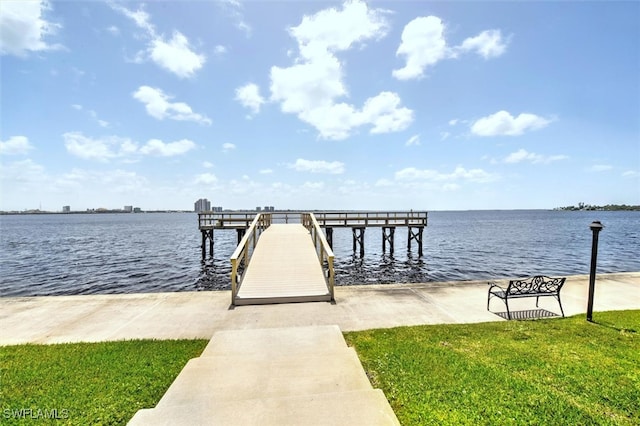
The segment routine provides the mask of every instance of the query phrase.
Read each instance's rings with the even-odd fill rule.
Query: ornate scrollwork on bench
[[[511,319],[511,314],[509,308],[508,300],[511,299],[529,297],[536,297],[536,307],[538,307],[539,298],[549,296],[553,297],[558,301],[563,318],[564,313],[560,298],[560,292],[566,280],[567,277],[555,278],[544,276],[534,276],[533,278],[510,280],[509,284],[506,288],[502,287],[494,282],[489,282],[488,298],[487,303],[487,310],[489,310],[489,304],[492,297],[497,297],[503,300],[506,306],[508,319]]]

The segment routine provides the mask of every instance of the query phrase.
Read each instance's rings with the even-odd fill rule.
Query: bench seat
[[[563,318],[564,313],[560,298],[560,292],[566,280],[566,277],[555,278],[539,275],[529,278],[510,280],[508,286],[505,288],[493,282],[489,282],[488,298],[487,303],[487,311],[492,297],[496,297],[503,300],[506,306],[507,312],[507,318],[511,320],[511,315],[508,303],[509,299],[523,298],[528,297],[536,297],[536,307],[538,307],[539,297],[553,297],[558,301]]]

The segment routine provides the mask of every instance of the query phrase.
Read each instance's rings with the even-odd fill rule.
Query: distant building
[[[213,208],[212,206],[212,211],[217,212],[221,212],[223,211],[223,207],[221,206],[214,206]]]
[[[70,206],[63,206],[62,208],[62,212],[65,213],[70,213]]]
[[[133,206],[124,206],[124,211],[127,212],[131,213],[133,210]]]
[[[134,207],[133,209],[133,213],[141,213],[141,208],[139,207]]]
[[[210,211],[211,209],[211,205],[210,201],[205,198],[206,199],[200,199],[194,203],[194,211],[197,212]]]
[[[259,212],[263,209],[262,208],[258,206],[255,210],[258,212]]]

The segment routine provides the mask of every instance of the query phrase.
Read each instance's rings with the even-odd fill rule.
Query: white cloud
[[[250,109],[255,114],[259,113],[260,107],[265,101],[263,97],[259,94],[259,87],[253,83],[249,83],[245,85],[236,89],[235,94],[235,100],[239,101],[243,106]]]
[[[62,49],[61,44],[47,44],[46,37],[55,33],[62,25],[45,20],[43,16],[45,12],[51,8],[49,2],[44,0],[34,1],[3,0],[0,6],[0,54],[9,54],[24,57],[30,52]]]
[[[241,2],[238,0],[222,0],[218,3],[223,6],[234,22],[235,26],[240,30],[248,37],[250,37],[252,32],[252,28],[246,21],[242,12],[243,7]]]
[[[181,78],[187,78],[191,77],[203,66],[206,61],[205,55],[195,53],[192,49],[186,36],[178,31],[174,31],[172,39],[167,42],[161,38],[157,38],[151,41],[149,48],[149,53],[151,58],[156,64]]]
[[[96,122],[102,127],[107,128],[105,127],[109,127],[110,123],[108,121],[100,119],[97,114],[94,110],[86,109],[81,105],[79,104],[72,104],[71,107],[76,110],[85,112],[88,115]]]
[[[400,170],[395,173],[395,179],[399,181],[422,181],[445,182],[461,180],[478,183],[487,183],[497,180],[498,176],[485,171],[481,169],[472,169],[468,170],[458,165],[452,173],[442,173],[435,170],[427,169],[419,169],[411,167]]]
[[[435,16],[424,16],[415,18],[404,27],[401,37],[401,42],[396,52],[396,56],[404,56],[406,61],[404,67],[392,70],[392,75],[399,80],[406,80],[423,78],[426,69],[433,66],[442,60],[459,57],[459,53],[475,52],[487,59],[497,57],[503,54],[506,50],[508,42],[503,39],[500,30],[487,30],[474,37],[466,38],[461,45],[452,47],[448,46],[445,35],[446,27],[440,18]]]
[[[413,111],[404,107],[400,107],[401,99],[396,93],[388,92],[383,92],[376,96],[368,99],[364,103],[362,111],[362,122],[367,123],[371,123],[373,126],[370,133],[386,133],[400,131],[405,129],[410,125],[413,120]]]
[[[308,190],[315,191],[324,189],[326,183],[322,182],[311,182],[307,181],[302,185],[302,189],[304,190]]]
[[[167,95],[160,89],[147,86],[141,86],[133,93],[133,97],[144,104],[148,114],[159,120],[166,118],[179,121],[191,121],[206,125],[211,125],[211,120],[207,117],[198,113],[194,113],[190,106],[182,102],[170,102],[171,96]]]
[[[0,178],[4,185],[3,192],[7,191],[10,186],[5,184],[9,182],[17,184],[12,186],[16,188],[18,184],[22,188],[26,185],[34,184],[39,186],[46,183],[48,179],[44,167],[36,163],[30,159],[27,159],[5,164],[0,167]]]
[[[460,51],[474,51],[485,59],[491,59],[502,55],[506,51],[507,43],[503,38],[500,30],[487,30],[474,37],[465,39],[459,47]]]
[[[386,11],[379,9],[371,9],[362,1],[344,2],[341,9],[329,8],[310,16],[304,16],[300,24],[289,29],[289,34],[297,40],[299,55],[292,66],[284,68],[273,66],[270,73],[271,100],[279,102],[282,112],[296,114],[299,119],[315,127],[323,139],[346,139],[355,128],[368,124],[372,126],[371,133],[386,133],[405,129],[413,121],[413,112],[407,108],[400,107],[400,98],[396,93],[383,92],[366,100],[362,109],[343,102],[337,102],[337,98],[349,96],[343,80],[343,65],[335,54],[350,49],[367,41],[380,39],[386,35],[389,26],[385,17]]]
[[[564,160],[568,158],[568,157],[564,155],[544,156],[540,154],[530,153],[523,149],[521,149],[508,155],[504,160],[505,163],[519,163],[525,161],[530,162],[534,164],[542,163],[547,164],[556,161]]]
[[[148,42],[146,51],[139,51],[133,60],[136,63],[141,63],[148,59],[150,59],[162,68],[174,74],[180,78],[191,78],[198,70],[202,68],[206,61],[206,56],[195,52],[191,46],[187,37],[179,31],[174,30],[171,38],[167,42],[162,35],[158,35],[154,26],[151,22],[151,16],[141,7],[136,11],[130,10],[121,5],[114,3],[110,3],[112,9],[122,14],[133,21],[137,27],[145,31]]]
[[[109,26],[106,30],[111,34],[115,36],[117,36],[120,34],[120,30],[117,26],[111,25],[113,26]]]
[[[526,131],[531,131],[543,128],[550,124],[552,120],[528,113],[522,113],[515,118],[508,112],[503,110],[486,117],[480,118],[471,125],[471,132],[476,135],[481,136],[516,136],[521,135]]]
[[[144,5],[141,5],[137,11],[132,11],[117,3],[109,2],[109,6],[114,10],[122,14],[134,22],[136,26],[144,30],[149,36],[154,37],[156,36],[155,27],[150,21],[150,16],[144,9]]]
[[[6,141],[0,141],[0,155],[23,155],[29,152],[33,147],[26,136],[12,136]]]
[[[178,141],[167,143],[157,139],[153,139],[148,141],[145,145],[140,148],[140,153],[145,154],[166,157],[181,155],[195,148],[196,147],[195,143],[187,139],[183,139]]]
[[[262,169],[258,172],[261,174],[272,174],[273,172],[273,170],[271,169]]]
[[[405,144],[407,146],[417,145],[416,146],[420,145],[420,136],[417,134],[409,138]]]
[[[344,2],[341,11],[334,8],[325,9],[311,16],[304,16],[300,25],[289,29],[290,34],[297,40],[301,55],[307,59],[314,59],[319,54],[330,51],[334,52],[348,50],[355,44],[364,42],[369,39],[380,39],[386,35],[389,25],[384,15],[385,11],[378,9],[370,9],[366,3],[358,0]]]
[[[204,173],[196,176],[194,180],[195,185],[196,184],[203,184],[208,185],[216,183],[218,180],[216,176],[214,174],[210,173]]]
[[[236,145],[232,143],[224,143],[222,146],[222,151],[226,153],[236,149]]]
[[[213,167],[213,163],[212,163],[208,161],[204,161],[202,164],[203,167],[206,168],[211,168]]]
[[[425,68],[426,68],[450,56],[444,35],[445,26],[439,17],[431,16],[416,18],[407,24],[404,29],[401,38],[402,41],[396,52],[396,57],[401,55],[406,57],[406,64],[402,69],[393,70],[392,75],[399,80],[405,80],[423,77]]]
[[[628,170],[623,173],[622,176],[626,178],[631,178],[640,177],[640,172],[638,171],[632,170]]]
[[[186,139],[174,142],[166,143],[156,139],[149,140],[146,144],[141,147],[135,142],[127,138],[123,138],[115,136],[110,136],[96,139],[84,136],[81,132],[66,132],[63,137],[67,151],[73,155],[85,159],[101,161],[105,162],[112,159],[121,158],[129,158],[141,155],[147,155],[162,156],[166,157],[180,155],[194,149],[196,145],[193,142]]]
[[[294,164],[289,165],[289,167],[297,171],[306,172],[318,173],[337,174],[342,174],[345,170],[344,163],[336,161],[330,162],[325,161],[321,160],[313,160],[297,159]]]
[[[65,142],[65,146],[68,152],[80,158],[104,161],[121,156],[127,153],[135,152],[137,149],[137,145],[129,139],[121,138],[113,136],[101,139],[93,139],[85,136],[80,132],[68,132],[62,135]]]
[[[610,165],[600,164],[596,165],[594,165],[588,169],[590,170],[588,171],[595,172],[604,172],[612,170],[614,168]]]
[[[443,141],[447,139],[451,136],[451,133],[446,131],[442,131],[444,132],[440,132],[440,140]]]
[[[85,191],[94,193],[99,192],[102,196],[104,193],[127,194],[133,194],[140,195],[149,191],[149,182],[146,177],[139,175],[135,172],[118,169],[105,171],[85,170],[77,168],[55,179],[54,186],[65,188],[74,187],[74,193]]]
[[[394,185],[393,182],[387,179],[381,179],[377,180],[374,186],[379,187],[390,187]]]
[[[225,54],[228,50],[225,46],[221,45],[216,45],[214,48],[214,53],[217,55],[221,55]]]

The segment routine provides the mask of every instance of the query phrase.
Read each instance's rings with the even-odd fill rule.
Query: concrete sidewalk
[[[218,425],[233,426],[258,425],[262,426],[327,425],[400,426],[398,421],[383,392],[373,388],[354,349],[348,347],[340,330],[336,325],[219,331],[215,334],[199,358],[190,360],[155,407],[139,410],[129,422],[128,426]]]
[[[504,320],[502,316],[486,311],[487,289],[486,281],[455,282],[336,287],[336,304],[324,302],[237,307],[230,310],[230,291],[188,292],[108,295],[0,298],[0,345],[31,343],[87,342],[147,338],[162,339],[195,338],[210,339],[217,331],[245,329],[293,327],[320,325],[338,325],[342,331],[347,331],[423,324],[488,322]],[[594,311],[640,309],[640,271],[631,273],[599,274],[597,278]],[[561,295],[566,316],[587,312],[588,275],[569,276]],[[522,316],[542,316],[560,312],[557,302],[551,298],[540,299],[540,310],[535,310],[535,301],[531,298],[510,301],[511,309]],[[498,313],[505,312],[505,306],[499,299],[492,299],[491,310]]]

